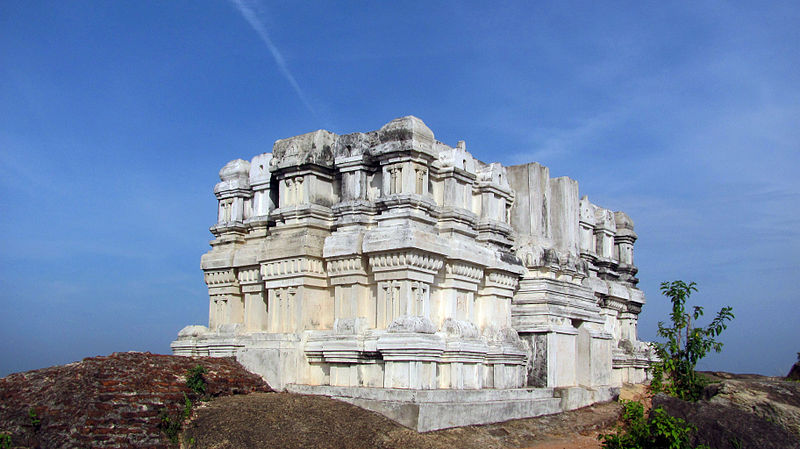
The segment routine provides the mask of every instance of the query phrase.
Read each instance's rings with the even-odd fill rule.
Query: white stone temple
[[[548,168],[535,163],[507,167],[475,159],[460,141],[455,148],[440,142],[420,119],[410,116],[393,120],[377,131],[339,135],[323,130],[276,141],[271,152],[226,163],[214,192],[220,204],[210,249],[201,262],[209,292],[209,326],[186,326],[171,345],[175,355],[233,356],[276,389],[327,395],[379,412],[420,431],[554,413],[611,398],[623,382],[644,382],[651,354],[648,345],[637,340],[637,318],[644,302],[633,263],[634,223],[625,213],[604,209],[579,196],[578,183],[568,177],[550,178]]]

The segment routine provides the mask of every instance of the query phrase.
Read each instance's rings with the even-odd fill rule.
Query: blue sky
[[[184,324],[207,322],[207,298],[198,259],[207,249],[216,210],[212,189],[219,169],[229,160],[269,151],[274,140],[322,128],[341,133],[372,130],[397,117],[412,114],[424,119],[439,140],[452,145],[463,139],[475,157],[508,165],[536,161],[550,167],[552,176],[571,176],[595,204],[629,213],[637,225],[636,262],[648,301],[640,318],[640,337],[654,339],[657,322],[666,318],[670,306],[657,290],[661,280],[695,280],[701,289],[694,297],[709,313],[731,304],[737,317],[723,335],[724,351],[703,361],[701,368],[785,375],[800,348],[800,175],[800,5],[796,2],[346,2],[188,1],[42,2],[5,0],[0,5],[0,245],[0,375],[126,350],[168,353],[169,343]]]

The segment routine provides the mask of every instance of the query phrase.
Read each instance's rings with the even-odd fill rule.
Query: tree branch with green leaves
[[[728,306],[722,308],[708,326],[699,328],[692,324],[705,314],[702,306],[693,306],[689,313],[686,304],[692,292],[697,292],[696,283],[677,280],[670,282],[661,282],[660,291],[672,301],[672,311],[670,315],[672,326],[668,327],[662,322],[658,322],[658,335],[666,339],[665,343],[653,343],[660,361],[653,365],[653,380],[651,384],[654,391],[660,391],[685,400],[698,400],[706,383],[695,371],[697,362],[711,351],[720,352],[724,344],[716,339],[727,327],[727,323],[733,319],[732,307]]]

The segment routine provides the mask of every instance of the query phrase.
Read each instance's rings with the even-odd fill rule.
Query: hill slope
[[[247,371],[233,359],[201,357],[184,357],[128,352],[102,357],[87,358],[79,362],[10,375],[0,380],[0,431],[12,435],[12,446],[52,448],[84,447],[88,448],[130,447],[168,448],[169,442],[159,427],[161,410],[177,414],[184,406],[184,394],[193,395],[185,386],[185,372],[198,364],[209,370],[205,377],[210,395],[214,396],[271,391],[261,378]]]
[[[271,393],[219,398],[198,408],[185,428],[184,441],[194,441],[192,447],[198,449],[251,449],[290,448],[294,449],[399,448],[441,449],[448,448],[476,449],[483,448],[504,448],[551,447],[574,449],[600,447],[595,435],[599,430],[607,429],[617,421],[621,408],[617,402],[607,403],[559,414],[479,426],[468,426],[420,434],[396,423],[383,416],[352,405],[325,397],[283,393]]]

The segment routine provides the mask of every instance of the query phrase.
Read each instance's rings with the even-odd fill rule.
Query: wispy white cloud
[[[627,107],[601,113],[578,121],[574,126],[558,128],[545,128],[539,127],[524,131],[528,136],[529,143],[533,146],[533,150],[520,152],[514,155],[514,163],[525,163],[531,161],[549,161],[559,158],[567,158],[575,155],[575,153],[591,151],[593,143],[602,135],[609,132],[626,119],[627,115]]]
[[[317,113],[312,106],[305,93],[296,80],[289,68],[283,56],[271,39],[266,27],[259,16],[254,3],[243,0],[230,0],[251,27],[258,35],[267,47],[280,71],[289,83],[305,107],[316,117]]]

